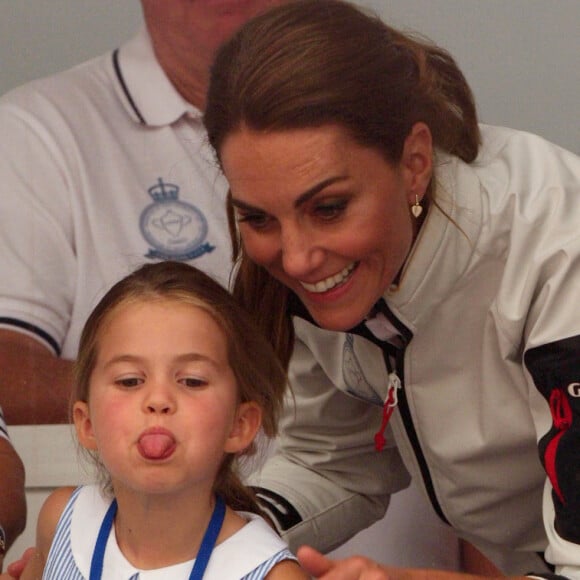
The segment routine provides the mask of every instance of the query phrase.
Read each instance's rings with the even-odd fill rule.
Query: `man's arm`
[[[0,395],[7,424],[17,425],[24,424],[47,424],[64,423],[69,421],[69,403],[72,381],[72,361],[58,358],[38,341],[22,333],[5,329],[0,330]]]
[[[4,531],[6,544],[3,549],[7,550],[11,546],[19,534],[23,531],[26,521],[26,509],[24,485],[25,481],[25,473],[23,463],[8,439],[0,436],[0,487],[1,491],[0,510],[0,523]],[[2,550],[0,554],[0,570],[1,570],[4,555]]]
[[[0,98],[0,212],[2,225],[0,232],[0,320],[0,397],[8,425],[61,423],[68,421],[69,363],[58,359],[58,351],[68,329],[73,300],[76,261],[72,238],[71,189],[75,187],[72,172],[74,154],[56,138],[65,119],[55,120],[56,104],[35,85],[17,89]],[[27,328],[48,342],[44,343],[25,332]]]

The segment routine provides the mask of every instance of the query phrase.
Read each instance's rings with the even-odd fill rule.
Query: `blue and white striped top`
[[[9,439],[7,427],[5,421],[2,410],[1,406],[0,408],[0,437],[4,438]]]
[[[78,487],[72,495],[60,518],[44,571],[43,580],[85,580],[89,578],[90,564],[99,528],[111,500],[104,498],[96,485]],[[214,548],[203,580],[262,580],[275,565],[284,560],[295,558],[285,544],[263,519],[256,515],[239,512],[248,522],[241,530]],[[110,580],[175,580],[188,578],[195,560],[155,570],[140,570],[131,565],[120,551],[113,531],[109,536],[106,548],[102,579]]]

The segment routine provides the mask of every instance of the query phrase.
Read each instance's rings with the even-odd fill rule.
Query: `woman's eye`
[[[269,223],[270,223],[270,219],[268,215],[261,213],[244,213],[237,211],[236,214],[236,219],[238,223],[244,223],[257,230],[266,228]]]
[[[340,216],[344,211],[347,205],[346,199],[345,201],[336,201],[338,202],[320,204],[316,205],[314,209],[316,216],[324,220],[330,220]]]

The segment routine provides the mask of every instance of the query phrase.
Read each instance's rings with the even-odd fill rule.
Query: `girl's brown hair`
[[[91,377],[98,355],[100,334],[103,326],[120,306],[133,302],[171,300],[203,309],[214,319],[226,337],[229,363],[237,382],[239,403],[253,401],[259,404],[263,412],[262,427],[267,437],[275,436],[287,383],[286,375],[271,346],[247,313],[235,301],[231,294],[207,275],[193,267],[180,262],[166,261],[160,263],[144,265],[114,285],[101,300],[88,318],[81,336],[78,355],[75,365],[75,385],[74,400],[88,402]],[[235,466],[236,456],[228,455],[223,461],[213,489],[233,509],[261,513],[252,492],[241,483]],[[243,453],[247,455],[256,451],[253,446]],[[110,483],[106,475],[104,485],[110,489]],[[98,456],[92,458],[99,464]]]
[[[415,123],[421,121],[429,126],[436,147],[469,162],[476,158],[480,141],[476,110],[472,92],[453,58],[444,50],[428,42],[414,38],[388,26],[377,17],[366,14],[348,3],[337,0],[298,0],[275,8],[247,23],[218,53],[212,68],[204,121],[211,144],[219,158],[225,138],[243,127],[258,131],[274,131],[337,124],[345,128],[358,143],[379,150],[389,162],[395,164],[400,161],[405,140]],[[270,337],[284,362],[288,363],[292,342],[292,330],[285,313],[288,290],[245,256],[233,217],[233,210],[229,200],[228,209],[235,259],[239,261],[233,292],[250,310]]]

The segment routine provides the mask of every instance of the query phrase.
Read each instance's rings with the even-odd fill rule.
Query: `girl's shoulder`
[[[39,549],[40,547],[40,540],[46,538],[50,538],[49,547],[51,542],[59,520],[66,506],[74,492],[78,488],[72,487],[62,487],[55,490],[51,493],[45,501],[40,511],[37,526],[37,541]]]
[[[266,575],[266,580],[307,580],[311,578],[297,561],[288,559],[280,562]]]

